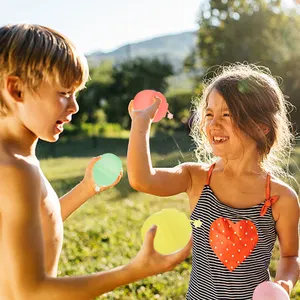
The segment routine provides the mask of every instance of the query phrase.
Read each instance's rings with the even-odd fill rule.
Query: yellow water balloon
[[[147,232],[153,225],[157,225],[157,230],[156,235],[154,241],[154,247],[156,251],[162,254],[169,254],[177,251],[183,248],[188,242],[191,236],[192,228],[190,222],[185,213],[181,212],[173,208],[168,209],[164,209],[151,215],[144,223],[141,230],[142,237],[143,241]]]

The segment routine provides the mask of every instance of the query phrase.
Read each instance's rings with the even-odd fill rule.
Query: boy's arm
[[[61,214],[63,222],[64,221],[77,209],[96,193],[92,188],[87,187],[84,183],[80,182],[80,183],[76,185],[73,189],[60,198]]]
[[[66,194],[60,198],[60,202],[62,219],[64,221],[77,209],[83,204],[90,198],[96,194],[112,187],[116,185],[120,180],[123,174],[122,171],[114,183],[109,186],[104,187],[100,187],[100,191],[96,192],[95,185],[92,174],[94,165],[102,156],[98,156],[91,159],[91,160],[86,169],[85,174],[83,180],[70,191]]]
[[[126,266],[117,268],[108,272],[99,273],[88,276],[61,278],[50,278],[45,271],[43,241],[43,236],[40,215],[41,187],[39,171],[33,167],[21,162],[18,166],[2,167],[0,175],[1,202],[0,202],[2,249],[4,265],[0,267],[5,270],[14,299],[47,300],[67,300],[72,299],[85,300],[92,299],[121,285],[155,274],[168,270],[172,266],[188,256],[191,244],[179,253],[166,257],[153,252],[146,257],[141,255],[145,260],[138,259],[137,263],[133,262]],[[150,239],[153,243],[153,234]],[[142,247],[141,253],[145,252]]]
[[[147,193],[159,196],[169,196],[185,192],[191,187],[191,177],[188,163],[179,165],[173,168],[153,168],[151,160],[149,140],[151,123],[160,102],[159,100],[156,100],[152,106],[144,110],[138,111],[133,111],[133,101],[129,105],[129,112],[132,118],[132,122],[127,155],[127,169],[129,181],[132,187],[137,190]]]
[[[280,249],[280,258],[277,269],[275,281],[285,288],[290,295],[293,287],[296,283],[298,279],[299,275],[299,238],[298,234],[299,216],[299,207],[297,195],[292,191],[290,190],[288,194],[284,196],[281,196],[281,201],[278,201],[278,206],[275,210],[279,211],[279,215],[278,219],[276,223],[276,230],[278,234]],[[276,205],[277,203],[273,204]]]

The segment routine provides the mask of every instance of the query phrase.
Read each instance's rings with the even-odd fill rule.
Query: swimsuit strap
[[[213,165],[212,164],[208,172],[207,177],[205,184],[205,185],[209,185],[210,184],[210,180],[212,173],[213,170],[215,166],[215,162]]]
[[[279,199],[279,195],[276,195],[271,197],[271,177],[269,172],[267,175],[266,184],[265,193],[266,199],[260,213],[261,216],[264,216],[266,213],[269,207],[270,207]]]

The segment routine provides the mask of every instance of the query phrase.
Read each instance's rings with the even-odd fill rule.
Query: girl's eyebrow
[[[222,111],[229,111],[228,107],[222,107]],[[208,111],[212,112],[214,110],[210,108],[208,107],[207,106],[206,111]]]

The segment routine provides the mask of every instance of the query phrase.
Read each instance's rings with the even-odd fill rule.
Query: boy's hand
[[[141,110],[134,110],[133,103],[134,100],[131,100],[128,107],[128,111],[131,118],[133,120],[137,117],[152,121],[153,120],[161,102],[161,99],[158,97],[154,97],[153,100],[153,104],[146,108]]]
[[[128,268],[138,277],[134,279],[137,280],[150,276],[172,270],[173,268],[184,260],[190,255],[192,246],[192,237],[186,246],[182,249],[172,254],[166,255],[161,254],[157,252],[154,248],[154,240],[157,229],[154,225],[147,233],[143,244],[141,249],[133,260],[129,263]]]
[[[123,175],[123,172],[121,171],[118,177],[115,182],[108,186],[102,186],[98,188],[98,187],[93,178],[93,168],[96,162],[100,160],[101,158],[101,156],[97,156],[97,157],[92,158],[87,167],[86,170],[84,177],[81,183],[81,184],[85,185],[85,188],[93,195],[104,191],[116,185],[121,179]]]

